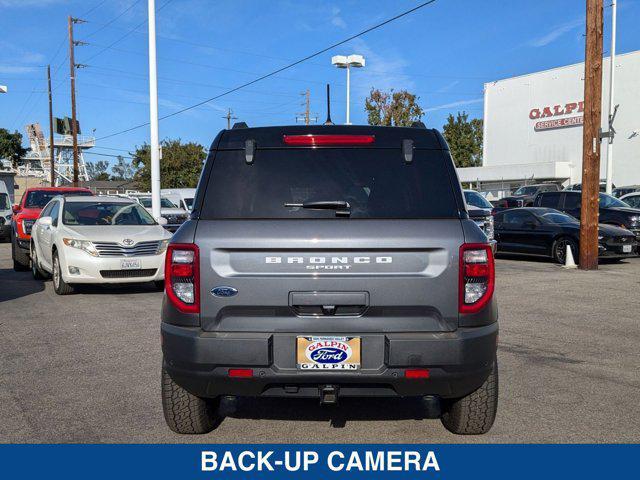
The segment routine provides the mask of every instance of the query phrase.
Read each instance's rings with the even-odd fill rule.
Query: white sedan
[[[155,221],[145,209],[132,199],[114,197],[60,196],[53,199],[45,206],[33,227],[31,241],[31,255],[32,273],[36,279],[42,279],[52,275],[55,293],[62,295],[73,293],[75,284],[100,284],[111,283],[154,282],[159,289],[164,286],[164,258],[171,234]]]

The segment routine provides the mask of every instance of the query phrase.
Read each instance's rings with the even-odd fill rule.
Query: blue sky
[[[252,86],[160,123],[160,136],[199,142],[207,147],[226,122],[222,117],[230,107],[236,117],[252,126],[295,123],[296,114],[303,111],[301,92],[310,89],[312,112],[325,119],[324,84],[332,84],[332,115],[334,122],[345,122],[345,72],[331,67],[330,55],[360,53],[366,57],[366,68],[352,71],[351,123],[366,123],[364,99],[371,88],[407,89],[419,95],[427,126],[441,128],[448,114],[466,110],[473,117],[481,117],[484,82],[583,61],[585,0],[500,1],[496,0],[439,0],[435,3],[338,48]],[[146,0],[0,0],[0,84],[9,86],[9,93],[0,97],[0,127],[24,131],[24,124],[38,121],[48,131],[45,64],[50,63],[54,72],[54,116],[70,115],[70,104],[66,34],[68,14],[88,20],[75,26],[75,38],[90,44],[76,49],[76,62],[89,65],[77,73],[78,116],[84,133],[94,133],[99,138],[148,121]],[[157,0],[158,63],[160,115],[169,114],[269,72],[421,3],[417,0],[369,1]],[[640,1],[618,0],[618,53],[640,49]],[[149,128],[145,127],[99,141],[93,152],[111,155],[130,150],[148,140]],[[610,8],[605,8],[605,53],[609,50]],[[88,154],[87,161],[111,158]]]

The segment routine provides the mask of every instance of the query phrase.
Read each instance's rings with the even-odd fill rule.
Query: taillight
[[[165,286],[168,299],[179,311],[186,313],[200,313],[199,285],[200,283],[199,272],[199,248],[194,244],[170,244],[167,249],[165,263]]]
[[[295,146],[340,146],[373,144],[375,141],[375,135],[319,135],[309,134],[307,135],[284,135],[283,140],[285,144]]]
[[[495,275],[495,271],[493,255],[490,246],[486,244],[463,244],[460,248],[460,261],[459,310],[460,313],[474,313],[480,311],[491,299],[494,291]]]

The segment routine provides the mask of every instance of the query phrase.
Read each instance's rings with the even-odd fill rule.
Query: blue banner
[[[637,459],[640,453],[639,445],[341,445],[264,445],[0,445],[1,478],[121,479],[126,478],[183,479],[190,478],[213,479],[300,479],[361,478],[384,479],[402,478],[475,479],[484,478],[505,479],[638,478]]]

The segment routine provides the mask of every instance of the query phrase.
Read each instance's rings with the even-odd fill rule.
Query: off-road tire
[[[448,402],[441,418],[442,423],[446,429],[455,434],[468,435],[475,435],[487,433],[491,428],[494,422],[497,410],[498,400],[498,367],[497,360],[494,360],[493,368],[488,377],[479,389],[464,397]]]
[[[12,253],[13,267],[14,271],[26,271],[30,270],[29,257],[27,254],[22,253],[17,245],[17,240],[13,236],[11,241],[12,245]]]
[[[62,276],[61,268],[57,252],[54,252],[52,256],[52,266],[53,274],[52,274],[54,289],[55,293],[59,295],[67,295],[75,293],[75,288],[71,285],[65,282]]]
[[[31,248],[30,261],[32,274],[35,280],[44,280],[48,278],[48,276],[41,268],[39,264],[37,256],[37,252],[32,244]]]
[[[175,383],[163,367],[161,377],[161,389],[163,410],[166,423],[172,431],[181,434],[202,434],[210,432],[215,429],[219,422],[219,399],[205,399],[193,395]]]

